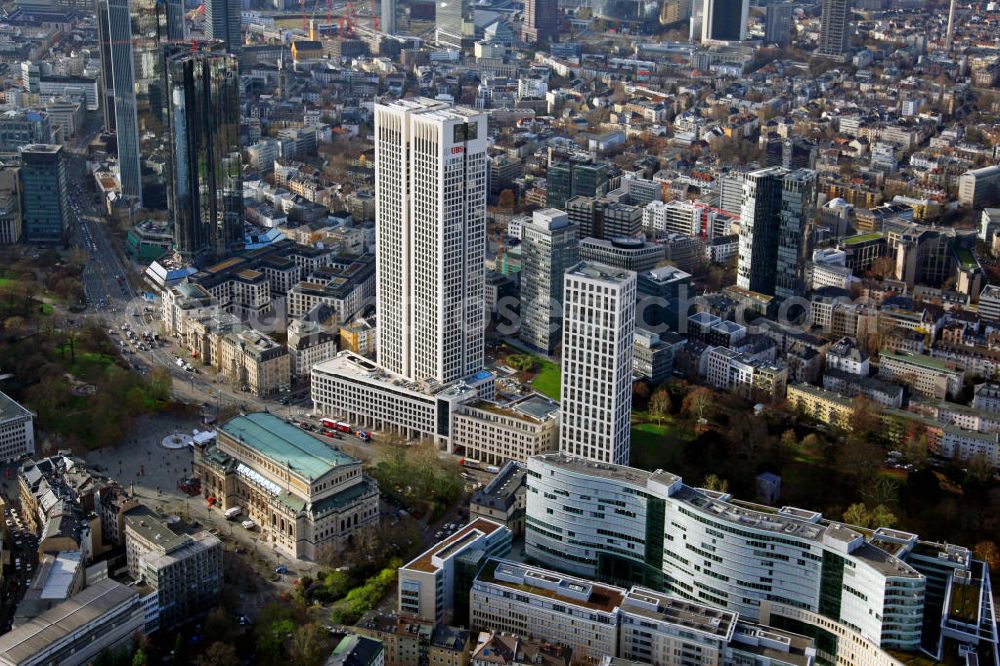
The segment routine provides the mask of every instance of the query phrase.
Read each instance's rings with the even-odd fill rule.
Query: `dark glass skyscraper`
[[[170,208],[173,214],[176,250],[182,255],[199,265],[222,259],[243,246],[243,222],[241,156],[239,137],[239,80],[237,60],[234,55],[218,52],[198,51],[171,56],[166,62],[172,181],[170,191]]]
[[[21,204],[23,220],[23,238],[30,243],[58,244],[64,240],[69,226],[69,207],[64,156],[62,146],[50,144],[31,144],[21,148]]]
[[[115,115],[114,87],[110,30],[108,22],[108,0],[95,0],[95,12],[97,20],[98,36],[101,67],[101,106],[103,113],[105,130],[114,131],[116,126]]]
[[[704,0],[702,31],[702,41],[741,41],[746,39],[749,8],[749,0]]]

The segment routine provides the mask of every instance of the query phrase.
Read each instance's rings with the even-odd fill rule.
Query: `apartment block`
[[[983,383],[976,385],[974,390],[973,407],[976,409],[996,414],[1000,414],[1000,384],[992,383]]]
[[[473,458],[486,465],[501,466],[512,460],[525,463],[530,456],[558,450],[559,426],[559,404],[539,394],[534,394],[508,404],[485,401],[472,402],[459,407],[453,419],[451,434],[451,447],[463,449],[466,457]]]
[[[908,355],[883,352],[880,356],[879,369],[879,377],[891,381],[897,381],[908,385],[914,392],[927,397],[942,400],[955,396],[961,389],[964,378],[964,372],[958,369],[952,364],[923,355]]]
[[[783,363],[759,359],[726,347],[719,346],[708,350],[704,358],[704,375],[707,383],[718,389],[732,392],[748,400],[763,401],[779,401],[785,394],[785,387],[787,383],[787,369]]]
[[[438,543],[398,569],[398,610],[400,614],[431,622],[451,622],[466,624],[468,617],[469,589],[480,568],[492,557],[503,557],[510,551],[512,536],[510,530],[498,523],[480,518],[470,523],[451,536]]]
[[[250,328],[239,332],[230,332],[220,336],[218,341],[215,367],[235,386],[260,397],[276,394],[281,389],[291,385],[291,357],[286,346],[279,344],[266,335]]]
[[[384,646],[384,666],[411,666],[415,664],[430,664],[434,666],[469,666],[472,641],[468,630],[411,617],[404,617],[394,614],[377,614],[355,628],[358,634],[378,641]]]
[[[852,400],[838,393],[806,384],[788,384],[786,394],[786,403],[789,410],[820,422],[842,429],[849,429],[854,411]]]
[[[829,347],[826,354],[826,368],[830,370],[839,370],[847,373],[864,377],[868,376],[870,370],[869,355],[858,346],[857,341],[853,338],[845,336]]]
[[[205,530],[189,534],[173,531],[164,518],[148,510],[136,509],[125,517],[125,541],[128,570],[132,579],[149,585],[156,593],[158,605],[156,625],[145,624],[147,629],[155,628],[168,630],[217,605],[223,586],[223,547],[219,538]]]
[[[828,369],[823,375],[822,384],[824,389],[851,398],[857,396],[863,396],[868,399],[887,408],[898,409],[902,407],[904,395],[904,388],[902,384],[880,379],[879,377],[863,376],[836,369]]]
[[[569,647],[573,652],[575,659],[595,661],[605,654],[616,654],[618,647],[618,621],[626,590],[502,559],[489,559],[478,573],[470,591],[470,626],[483,630],[502,631],[517,635],[527,635]]]
[[[929,431],[929,446],[937,455],[964,463],[978,456],[983,458],[994,468],[1000,468],[1000,434],[993,432],[976,432],[963,429],[952,425],[942,427],[940,434]]]
[[[521,536],[524,532],[527,469],[525,464],[511,461],[504,465],[496,475],[484,486],[475,492],[470,499],[470,521],[482,518],[501,524],[511,531],[514,536]]]

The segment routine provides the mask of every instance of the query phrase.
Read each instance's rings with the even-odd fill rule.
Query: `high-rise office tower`
[[[786,170],[779,167],[771,167],[746,174],[743,187],[743,199],[738,251],[737,286],[755,292],[772,295],[775,288],[778,240],[780,231],[781,179]]]
[[[565,273],[562,355],[560,450],[573,455],[605,463],[626,464],[630,456],[630,415],[637,278],[634,272],[584,260],[571,268]]]
[[[590,237],[603,238],[603,220],[606,201],[592,197],[578,196],[566,200],[565,209],[570,221],[576,229],[578,240]]]
[[[243,247],[243,219],[238,66],[235,55],[219,52],[198,51],[173,55],[166,60],[171,167],[170,208],[173,214],[176,250],[197,265],[219,260]]]
[[[116,126],[115,117],[114,82],[113,76],[110,28],[108,21],[108,0],[95,0],[95,12],[97,23],[100,61],[101,67],[101,104],[104,120],[104,127],[106,131],[114,131]]]
[[[444,383],[465,377],[483,369],[484,341],[484,278],[487,122],[485,113],[419,97],[375,106],[376,202],[376,288],[379,362],[385,369],[413,380],[433,380]]]
[[[786,173],[782,179],[782,197],[775,291],[775,296],[782,299],[805,295],[805,281],[804,268],[811,253],[811,242],[815,204],[817,173],[809,169],[801,168]]]
[[[522,29],[522,38],[529,43],[545,40],[553,40],[558,37],[559,21],[559,13],[558,0],[525,0],[524,22]]]
[[[665,26],[673,26],[690,20],[692,16],[693,0],[664,0],[660,8],[659,21],[660,25]]]
[[[69,228],[69,214],[68,189],[64,156],[62,146],[51,144],[29,144],[20,149],[21,162],[21,201],[23,238],[30,243],[57,244],[64,241]]]
[[[956,0],[951,0],[949,4],[949,10],[946,34],[946,52],[950,53],[953,45],[954,31],[954,26],[956,7]]]
[[[240,0],[205,0],[205,33],[208,38],[218,40],[224,44],[225,50],[231,53],[238,53],[242,45],[242,32],[240,22],[240,13],[241,5]]]
[[[384,34],[393,35],[397,32],[396,19],[397,4],[396,0],[381,0],[380,5],[381,16],[380,17],[380,29]]]
[[[576,196],[599,197],[607,193],[611,170],[609,164],[604,163],[560,161],[550,163],[546,174],[547,192],[547,206],[551,208],[563,208],[568,199]]]
[[[749,10],[749,0],[704,0],[702,18],[702,41],[741,41],[746,39]]]
[[[185,19],[184,4],[183,0],[165,0],[165,8],[166,28],[168,39],[173,40],[185,40],[188,34]]]
[[[442,0],[435,5],[435,39],[438,44],[455,49],[461,49],[470,44],[474,38],[474,9],[470,0]]]
[[[850,0],[822,0],[819,43],[816,52],[817,56],[839,60],[844,58],[847,46],[848,30],[848,23],[850,15]]]
[[[115,115],[119,160],[119,173],[123,196],[137,207],[146,203],[141,168],[142,159],[156,152],[166,150],[163,140],[166,134],[163,130],[165,102],[163,88],[162,45],[171,40],[168,4],[152,0],[107,0],[108,37],[114,95]],[[178,40],[184,36],[173,33]]]
[[[771,167],[746,174],[739,243],[737,281],[739,287],[759,293],[787,298],[803,293],[802,271],[808,251],[809,232],[815,200],[816,172],[806,169],[790,170],[780,167]]]
[[[578,247],[577,232],[565,212],[555,209],[542,209],[534,212],[532,221],[524,225],[522,231],[521,312],[521,329],[519,334],[520,340],[550,354],[561,337],[563,282],[565,271],[578,262]]]
[[[791,42],[792,19],[795,6],[792,2],[778,2],[767,5],[765,19],[765,41],[783,46]]]
[[[704,21],[704,4],[703,0],[691,0],[692,6],[691,11],[692,11],[689,24],[689,40],[693,42],[701,39]]]

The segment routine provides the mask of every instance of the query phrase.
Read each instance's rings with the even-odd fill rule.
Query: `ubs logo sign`
[[[460,146],[455,146],[455,147],[450,148],[451,154],[460,154],[464,152],[464,147]]]

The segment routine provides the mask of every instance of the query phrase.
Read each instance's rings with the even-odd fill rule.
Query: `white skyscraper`
[[[434,380],[445,383],[471,375],[483,368],[484,322],[484,277],[487,122],[484,113],[427,99],[405,99],[375,106],[376,162],[376,247],[378,350],[380,364],[389,371],[413,380]]]
[[[606,463],[627,464],[630,453],[631,383],[637,278],[634,272],[584,260],[566,271],[564,283],[564,302],[560,449],[568,454]]]

